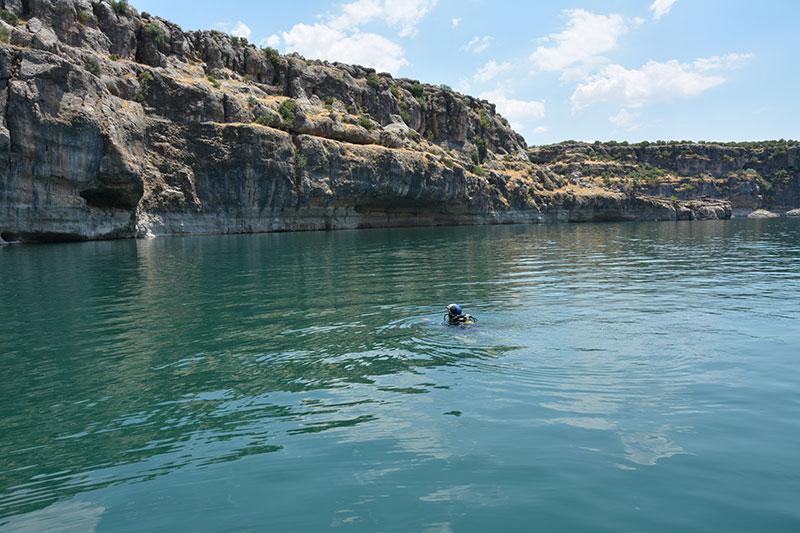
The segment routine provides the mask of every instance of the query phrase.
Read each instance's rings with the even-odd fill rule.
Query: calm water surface
[[[1,248],[0,263],[0,530],[153,531],[313,531],[334,528],[347,531],[800,531],[800,220],[688,223],[486,227],[186,238]],[[480,319],[480,327],[467,330],[442,327],[444,305],[457,300]]]

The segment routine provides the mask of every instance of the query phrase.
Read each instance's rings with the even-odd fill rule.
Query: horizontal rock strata
[[[762,207],[765,187],[743,178],[739,185],[709,186],[699,194],[684,194],[677,176],[709,170],[714,176],[750,169],[755,152],[748,147],[719,153],[710,147],[698,149],[709,162],[689,163],[679,153],[566,144],[530,149],[490,102],[457,93],[446,86],[433,86],[356,66],[310,60],[254,47],[244,40],[213,31],[185,31],[169,21],[138,11],[125,3],[102,0],[0,0],[0,236],[5,240],[45,241],[145,237],[162,234],[232,233],[421,225],[568,222],[626,220],[688,220],[731,217],[731,202]],[[795,146],[773,159],[760,155],[753,171],[780,174],[787,184],[782,199],[795,201],[797,150]],[[627,176],[655,164],[678,174],[658,183],[626,183]]]

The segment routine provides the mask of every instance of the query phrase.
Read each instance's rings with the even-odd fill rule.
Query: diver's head
[[[450,304],[447,308],[448,312],[450,316],[458,316],[462,314],[462,309],[460,305],[458,304]]]

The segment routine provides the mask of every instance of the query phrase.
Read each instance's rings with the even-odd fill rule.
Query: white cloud
[[[400,28],[399,36],[414,36],[417,32],[417,26],[421,21],[435,6],[439,0],[405,0],[401,1],[393,0],[384,0],[384,20],[391,26]]]
[[[461,22],[461,19],[457,17],[455,17],[454,19],[453,17],[451,24],[452,24],[452,28],[458,28]]]
[[[396,73],[408,64],[403,47],[398,43],[379,34],[363,31],[360,27],[377,20],[396,30],[400,37],[413,37],[421,20],[436,6],[439,0],[356,0],[339,5],[337,12],[320,17],[320,21],[312,24],[298,23],[287,31],[264,40],[269,46],[278,47],[282,42],[285,52],[297,52],[307,57],[358,64],[372,67],[378,70]]]
[[[334,28],[342,30],[353,30],[375,19],[381,18],[384,15],[382,2],[371,0],[356,0],[356,1],[340,5],[341,13],[335,16],[329,16],[327,24]]]
[[[297,24],[287,32],[282,33],[282,41],[287,51],[295,51],[307,57],[365,65],[375,68],[376,70],[396,73],[403,67],[409,64],[405,58],[403,48],[396,43],[377,34],[357,31],[350,33],[330,27],[324,24],[319,23],[313,25]]]
[[[653,18],[657,20],[664,16],[668,14],[674,6],[677,0],[654,0],[650,7],[650,11],[652,12]]]
[[[233,36],[242,38],[249,39],[253,31],[242,21],[238,21],[230,32]]]
[[[541,134],[545,133],[549,131],[548,127],[544,126],[540,126],[533,129],[533,131],[534,134]]]
[[[235,37],[239,37],[247,39],[252,35],[252,31],[243,21],[237,21],[235,24],[225,21],[214,23],[214,27],[221,32],[227,33]]]
[[[753,56],[753,54],[747,53],[743,54],[737,53],[730,53],[723,56],[714,56],[707,58],[701,58],[694,61],[694,66],[697,70],[702,71],[737,68],[742,66],[748,62]]]
[[[540,46],[531,54],[530,59],[539,70],[548,71],[555,71],[562,70],[582,64],[595,64],[602,59],[601,55],[616,48],[620,36],[629,30],[622,15],[615,14],[607,15],[600,15],[581,9],[573,9],[563,12],[569,19],[563,31],[549,36],[547,40],[553,46]]]
[[[456,90],[461,93],[466,94],[470,92],[471,84],[469,79],[467,78],[461,78],[459,81],[457,87],[456,85]]]
[[[695,96],[724,83],[727,79],[711,71],[726,69],[743,64],[750,56],[749,54],[729,54],[725,56],[699,59],[690,64],[672,60],[665,62],[650,61],[638,69],[627,69],[623,66],[614,64],[606,66],[601,72],[578,85],[570,99],[573,112],[597,102],[612,101],[621,102],[625,107],[632,108],[639,107],[648,103]]]
[[[461,49],[471,52],[475,54],[479,54],[488,49],[491,44],[493,37],[489,36],[482,36],[484,37],[475,36]]]
[[[340,6],[341,13],[329,20],[329,24],[335,28],[345,30],[352,30],[374,20],[381,20],[389,26],[398,29],[400,37],[414,36],[417,32],[417,25],[437,4],[439,0],[356,0]]]
[[[274,34],[262,40],[259,43],[261,47],[268,46],[273,48],[277,48],[281,42],[281,38],[278,34]]]
[[[639,127],[637,120],[640,115],[639,113],[632,113],[623,107],[616,115],[609,117],[609,121],[613,124],[621,128],[628,130],[633,130]]]
[[[500,88],[494,90],[482,93],[479,97],[495,104],[498,111],[509,120],[513,128],[520,130],[524,130],[526,124],[542,119],[545,115],[545,105],[544,101],[529,100],[521,100],[512,98],[507,96],[506,91]]]
[[[505,62],[498,64],[495,60],[491,60],[478,69],[473,78],[476,82],[487,82],[493,79],[503,72],[510,70],[514,66],[509,62]]]

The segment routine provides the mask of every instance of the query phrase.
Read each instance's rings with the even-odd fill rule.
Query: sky
[[[253,43],[309,57],[361,64],[401,77],[450,86],[458,91],[490,100],[531,145],[569,140],[704,140],[733,141],[800,138],[800,36],[800,0],[631,0],[526,2],[507,0],[396,0],[293,1],[132,0],[134,7],[180,24],[185,29],[216,29],[249,39]]]

